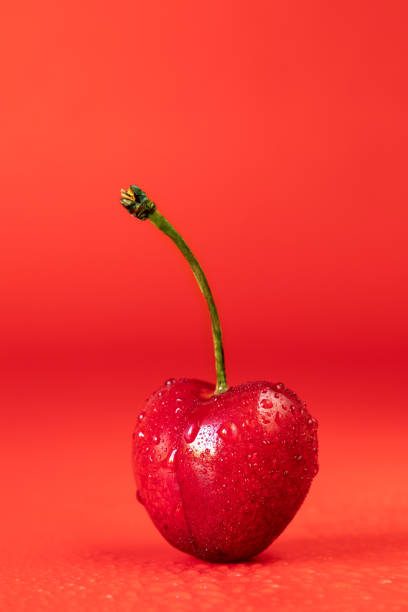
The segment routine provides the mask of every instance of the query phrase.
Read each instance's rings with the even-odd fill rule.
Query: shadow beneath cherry
[[[225,564],[209,563],[177,551],[165,543],[142,542],[131,545],[105,544],[100,546],[96,545],[78,552],[81,563],[88,562],[94,565],[127,568],[157,566],[175,569],[179,571],[186,569],[194,569],[205,572],[211,571],[218,572],[224,568],[229,567],[235,571],[250,571],[282,563],[286,565],[294,565],[320,561],[324,563],[361,559],[380,559],[401,554],[408,548],[408,533],[357,534],[346,533],[327,536],[283,538],[275,543],[267,550],[254,558],[241,562]]]
[[[125,566],[130,565],[141,565],[145,566],[150,565],[168,565],[184,566],[186,569],[202,567],[211,568],[219,568],[229,566],[235,568],[245,566],[249,567],[267,563],[271,564],[281,560],[278,555],[269,553],[267,558],[263,560],[262,556],[256,556],[246,561],[226,564],[218,563],[210,563],[183,553],[171,548],[167,543],[153,545],[152,544],[129,546],[96,546],[83,550],[78,553],[82,561],[87,561],[103,565],[110,564]]]

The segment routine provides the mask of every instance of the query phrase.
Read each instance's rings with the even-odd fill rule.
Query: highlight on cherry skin
[[[132,442],[132,461],[137,490],[137,498],[145,507],[155,525],[168,542],[180,550],[210,562],[233,562],[246,560],[266,549],[291,521],[307,495],[313,478],[318,472],[317,422],[309,413],[304,403],[282,383],[251,382],[228,388],[226,378],[221,329],[217,310],[204,272],[189,248],[178,233],[158,211],[156,206],[140,188],[132,185],[126,190],[122,190],[121,204],[136,218],[149,221],[173,240],[189,263],[209,308],[214,345],[216,384],[190,379],[169,379],[153,393],[139,412]]]

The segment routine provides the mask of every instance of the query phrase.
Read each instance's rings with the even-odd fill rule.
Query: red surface
[[[403,2],[208,2],[204,5],[187,2],[32,2],[27,0],[2,7],[0,149],[3,209],[0,226],[1,366],[1,608],[7,610],[133,609],[237,607],[248,609],[279,605],[281,609],[399,610],[407,607],[406,383],[408,335],[406,128],[406,8]],[[320,471],[303,508],[288,529],[259,560],[240,566],[213,567],[181,555],[163,542],[136,501],[130,465],[130,435],[144,399],[169,376],[213,379],[211,344],[206,308],[187,268],[172,244],[146,223],[136,223],[118,205],[119,187],[140,183],[190,243],[207,272],[221,313],[230,383],[252,380],[282,380],[306,400],[320,424]]]
[[[286,610],[405,610],[408,601],[407,514],[406,474],[407,466],[406,440],[405,391],[389,373],[385,379],[363,376],[357,381],[355,375],[343,371],[341,383],[336,376],[320,380],[315,371],[292,375],[320,416],[320,471],[302,508],[287,529],[267,551],[250,563],[220,566],[205,563],[173,549],[156,531],[142,506],[136,502],[130,463],[130,433],[143,398],[142,386],[154,387],[153,378],[131,378],[130,368],[119,374],[95,373],[85,382],[71,375],[45,387],[32,380],[13,387],[7,395],[7,405],[15,409],[14,417],[9,417],[2,446],[2,540],[0,574],[1,609],[6,611],[33,610],[110,610],[211,609],[252,610],[276,607]],[[168,364],[158,364],[158,374],[168,371]],[[30,407],[22,419],[21,406]]]

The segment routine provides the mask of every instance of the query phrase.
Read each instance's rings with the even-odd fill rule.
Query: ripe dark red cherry
[[[248,383],[232,388],[220,395],[214,395],[214,385],[194,380],[178,380],[162,387],[151,396],[144,409],[142,419],[138,420],[133,439],[133,465],[139,500],[144,504],[154,523],[165,538],[177,548],[207,561],[222,562],[243,560],[263,551],[284,529],[294,516],[307,494],[313,477],[317,472],[317,424],[294,394],[285,389],[267,382]]]
[[[133,438],[132,457],[138,499],[145,507],[159,531],[176,548],[207,561],[228,562],[244,560],[263,551],[287,526],[301,505],[318,470],[317,453],[317,422],[308,412],[304,403],[281,383],[253,382],[229,388],[226,381],[222,341],[217,311],[206,279],[197,261],[183,240],[158,211],[155,206],[139,188],[133,186],[122,192],[122,204],[138,219],[148,219],[174,241],[188,260],[209,306],[212,325],[217,376],[217,386],[197,380],[169,380],[151,396],[138,416]]]

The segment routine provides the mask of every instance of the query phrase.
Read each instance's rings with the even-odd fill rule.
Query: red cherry
[[[164,385],[150,397],[144,409],[144,419],[138,422],[133,440],[133,467],[139,495],[157,528],[174,547],[208,561],[223,562],[243,560],[263,551],[284,529],[294,516],[309,490],[312,478],[317,472],[317,422],[311,418],[304,405],[291,393],[283,389],[276,394],[276,385],[266,382],[247,383],[233,388],[218,396],[213,395],[214,385],[194,380],[179,380],[170,385]],[[154,442],[154,437],[161,439],[159,445]]]
[[[138,500],[143,504],[162,535],[176,548],[208,561],[227,562],[244,560],[263,551],[287,526],[301,505],[318,470],[317,455],[317,421],[312,418],[303,403],[281,383],[252,382],[227,389],[221,331],[218,315],[208,283],[201,268],[186,243],[138,187],[132,186],[127,191],[122,190],[122,203],[133,215],[142,220],[148,219],[174,241],[189,262],[202,292],[207,301],[211,317],[217,377],[217,386],[197,380],[169,380],[151,396],[138,418],[133,438],[132,457]]]

